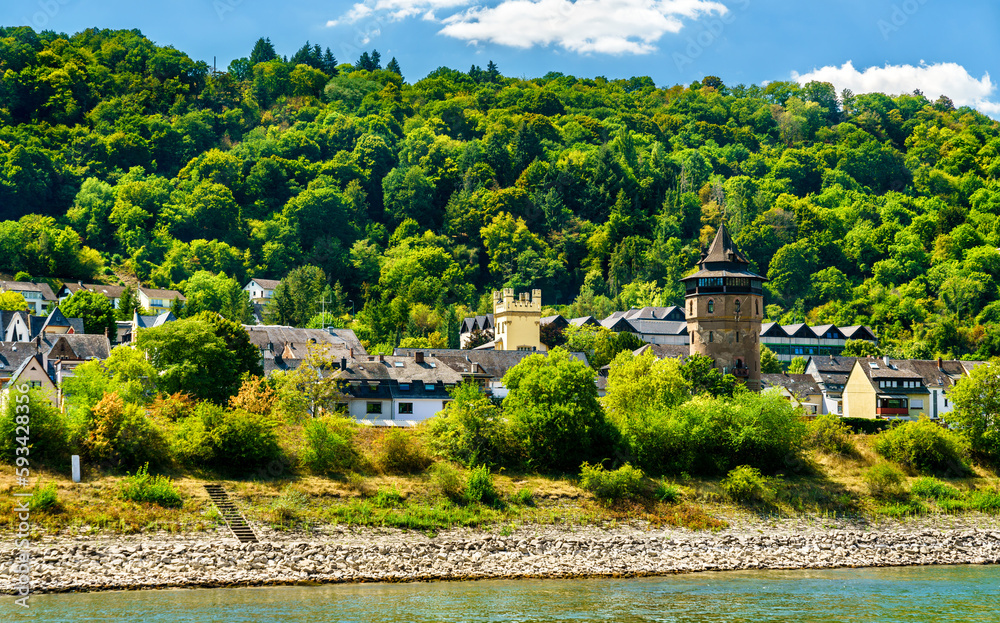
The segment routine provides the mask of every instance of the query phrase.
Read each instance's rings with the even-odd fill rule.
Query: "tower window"
[[[738,313],[741,311],[741,302],[738,300],[736,300],[735,303],[735,312]]]
[[[758,317],[760,313],[759,308],[759,302],[757,301],[755,301],[755,315],[758,315]]]
[[[708,313],[714,313],[714,302],[713,300],[709,300],[707,305],[707,309]]]
[[[738,344],[739,342],[739,332],[737,331],[735,335],[735,339]]]
[[[714,335],[712,331],[710,331],[709,334],[709,343],[714,342]],[[711,306],[711,303],[710,304]]]

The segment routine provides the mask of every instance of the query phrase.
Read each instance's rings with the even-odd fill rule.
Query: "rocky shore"
[[[32,545],[32,593],[180,587],[215,587],[350,582],[384,582],[499,578],[629,576],[746,569],[776,569],[1000,563],[1000,528],[994,518],[944,517],[877,524],[812,519],[738,522],[719,532],[694,532],[686,529],[627,526],[608,529],[586,526],[562,527],[542,525],[522,527],[512,532],[456,530],[429,537],[419,533],[391,530],[335,528],[307,535],[263,531],[261,544],[241,544],[223,532],[205,534],[110,536],[50,536]],[[11,539],[5,539],[0,550],[0,592],[13,593],[16,567]]]

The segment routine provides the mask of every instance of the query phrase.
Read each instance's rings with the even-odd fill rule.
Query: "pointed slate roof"
[[[683,278],[681,282],[688,282],[694,280],[711,277],[739,277],[750,278],[759,282],[766,282],[766,278],[752,272],[749,268],[749,261],[739,250],[734,243],[724,223],[722,223],[707,251],[698,263],[699,269],[696,273]]]
[[[715,262],[737,263],[749,266],[749,261],[739,251],[733,241],[724,223],[722,223],[719,228],[713,241],[710,246],[702,263],[717,263]]]
[[[60,310],[57,306],[47,317],[41,329],[44,332],[47,327],[66,327],[71,328],[72,324]]]

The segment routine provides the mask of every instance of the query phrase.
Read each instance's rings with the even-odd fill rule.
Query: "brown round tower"
[[[742,381],[753,391],[760,391],[760,334],[763,315],[763,283],[767,280],[749,270],[749,262],[736,248],[726,227],[722,224],[708,250],[702,257],[697,272],[683,279],[686,289],[685,309],[690,341],[690,353],[709,356],[721,372],[732,374]]]

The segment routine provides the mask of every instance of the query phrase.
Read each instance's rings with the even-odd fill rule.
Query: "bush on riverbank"
[[[119,494],[120,499],[141,503],[151,503],[166,508],[174,508],[182,506],[182,498],[170,478],[163,475],[149,475],[147,463],[131,475],[125,478],[120,485]]]
[[[775,501],[776,493],[775,480],[762,475],[759,469],[745,465],[732,469],[720,483],[720,487],[727,496],[732,500],[739,503],[763,503],[770,504]]]
[[[581,467],[580,484],[583,489],[592,493],[597,498],[604,501],[615,501],[627,499],[636,499],[642,497],[645,491],[644,481],[645,475],[642,470],[626,464],[615,470],[607,470],[601,465],[591,465],[584,462]]]
[[[876,452],[883,457],[924,473],[943,474],[955,477],[967,474],[969,469],[966,459],[968,455],[968,447],[958,435],[925,418],[915,422],[908,422],[881,433],[876,437],[875,448]]]

